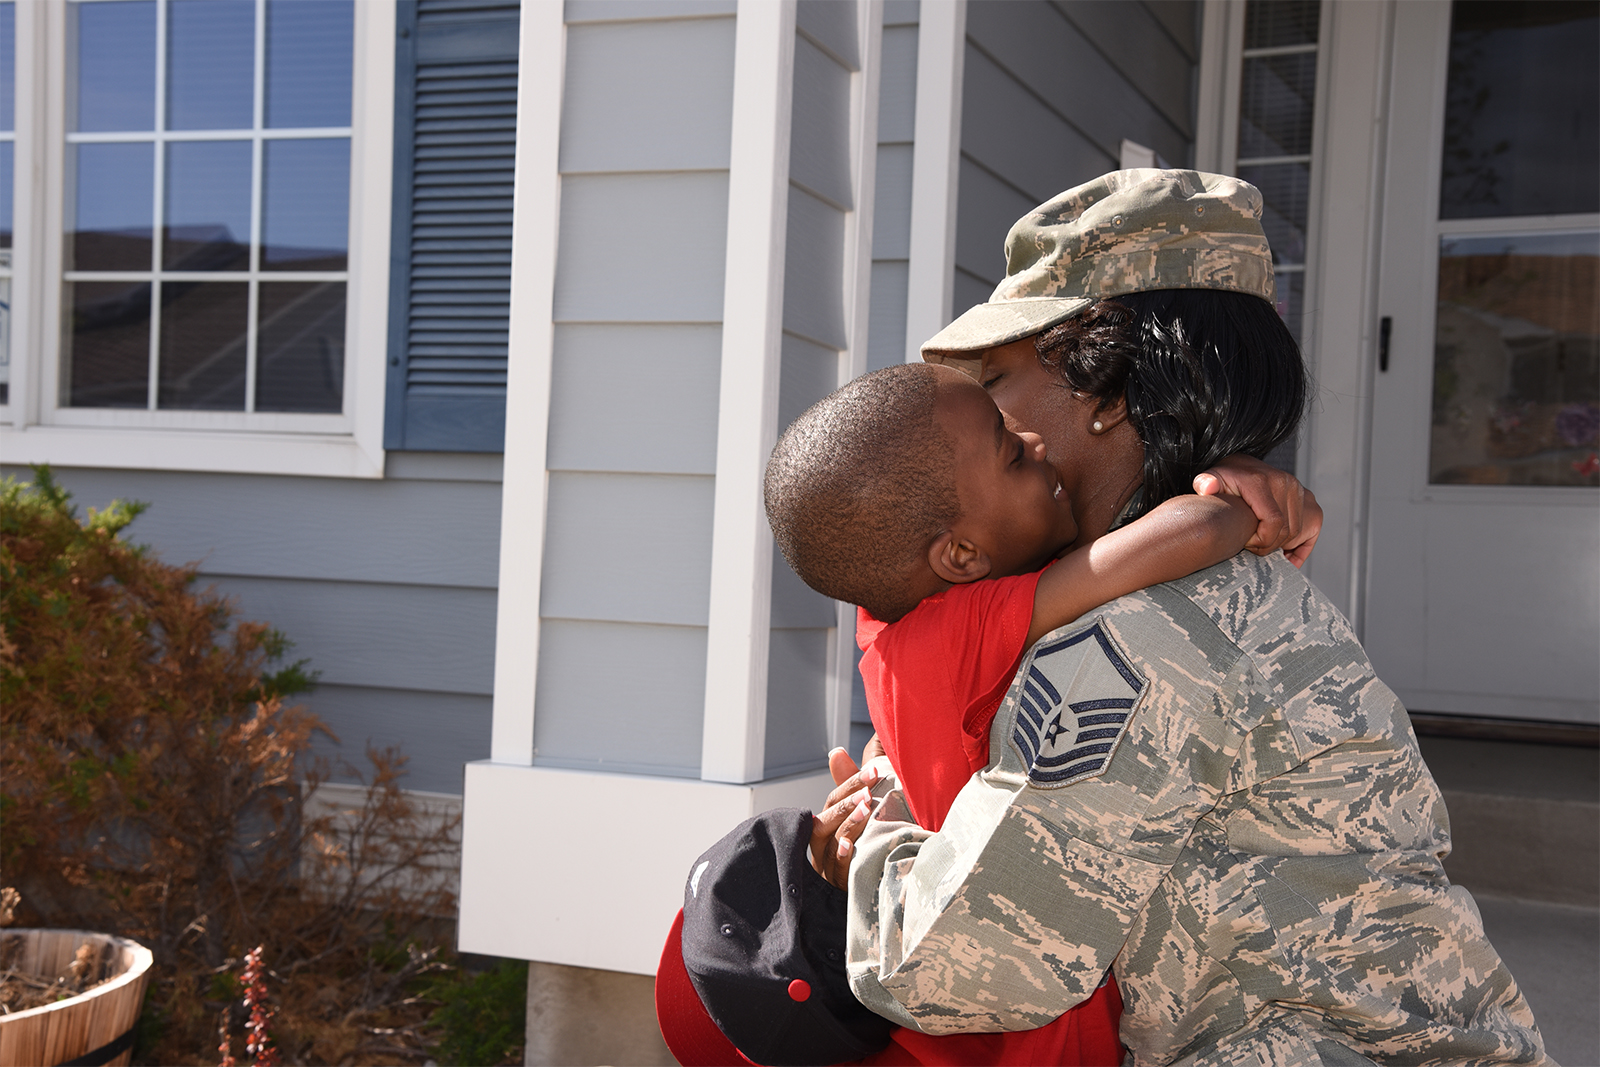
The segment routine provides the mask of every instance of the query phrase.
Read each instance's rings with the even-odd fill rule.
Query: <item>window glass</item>
[[[15,2],[0,3],[0,130],[13,132],[15,120]]]
[[[13,227],[14,142],[9,140],[0,141],[0,250],[8,250],[12,248]],[[0,273],[9,273],[10,264],[8,259],[0,267]]]
[[[137,143],[85,143],[68,146],[69,171],[75,178],[74,214],[69,226],[70,269],[92,271],[151,270],[154,183],[154,151],[151,142]]]
[[[1600,232],[1443,237],[1440,246],[1429,481],[1439,484],[1600,485],[1600,303]]]
[[[163,284],[160,334],[159,407],[166,409],[209,410],[243,410],[247,364],[248,283],[238,282],[168,282]]]
[[[261,283],[260,292],[256,406],[260,411],[311,411],[337,413],[342,409],[346,302],[344,282]]]
[[[217,270],[248,270],[249,263],[252,145],[247,141],[195,142],[169,142],[167,149],[163,261],[164,269],[178,271]]]
[[[253,122],[256,5],[250,0],[173,0],[168,9],[168,44],[167,127],[176,130],[249,129]]]
[[[1242,67],[1241,101],[1238,155],[1244,158],[1308,154],[1311,149],[1317,58],[1313,43],[1312,50],[1303,52],[1246,57]]]
[[[1259,188],[1264,200],[1262,223],[1276,264],[1304,264],[1306,255],[1306,231],[1308,223],[1310,186],[1310,162],[1291,162],[1268,165],[1239,165],[1237,176]]]
[[[82,132],[153,130],[156,93],[156,5],[154,0],[102,0],[94,3],[80,3],[69,6],[75,42],[68,47],[77,74],[69,86],[69,129]]]
[[[1272,48],[1317,43],[1319,30],[1320,6],[1318,0],[1253,0],[1247,5],[1244,42],[1245,49]]]
[[[353,4],[348,0],[323,0],[314,4],[298,0],[267,0],[266,79],[266,122],[272,128],[344,127],[350,125],[352,70]]]
[[[1240,74],[1238,138],[1234,172],[1262,192],[1263,202],[1262,223],[1274,258],[1277,311],[1296,343],[1302,343],[1312,160],[1314,141],[1321,5],[1317,0],[1247,0]],[[1266,461],[1292,472],[1296,461],[1296,440],[1291,437],[1272,450]]]
[[[141,408],[148,404],[149,347],[151,308],[151,284],[147,281],[115,281],[111,282],[67,282],[63,302],[68,311],[68,329],[63,343],[68,352],[66,392],[71,406]]]
[[[71,115],[65,144],[67,224],[62,402],[72,406],[189,410],[339,413],[343,406],[343,344],[348,258],[353,3],[343,0],[68,0]]]
[[[1593,3],[1564,3],[1527,0],[1517,3],[1457,3],[1453,4],[1439,216],[1444,219],[1600,212],[1600,184],[1595,181],[1596,161],[1600,156],[1600,7]]]
[[[305,270],[344,270],[347,261],[349,142],[343,139],[274,140],[267,143],[263,189],[264,201],[262,266],[266,269]]]

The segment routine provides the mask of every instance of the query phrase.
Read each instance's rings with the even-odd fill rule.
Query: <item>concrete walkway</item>
[[[1600,910],[1578,906],[1476,895],[1487,933],[1522,988],[1542,1029],[1550,1056],[1564,1067],[1600,1067]]]

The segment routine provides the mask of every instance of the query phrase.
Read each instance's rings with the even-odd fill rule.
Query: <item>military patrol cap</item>
[[[657,1018],[669,1048],[682,1064],[819,1065],[859,1060],[886,1046],[893,1025],[860,1004],[851,989],[845,963],[848,897],[813,870],[807,856],[813,814],[798,808],[781,808],[747,820],[700,856],[689,873],[683,908],[667,940],[656,982]]]
[[[1220,289],[1254,294],[1271,303],[1275,300],[1273,260],[1261,223],[1263,201],[1258,189],[1238,178],[1186,170],[1131,169],[1115,171],[1068,190],[1036,208],[1015,224],[1006,238],[1007,274],[986,303],[974,306],[921,346],[923,358],[931,362],[975,359],[981,351],[1033,335],[1076,316],[1101,299],[1129,293],[1170,289]]]

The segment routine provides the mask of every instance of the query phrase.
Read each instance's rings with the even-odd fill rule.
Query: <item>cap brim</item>
[[[654,993],[658,1024],[670,1051],[683,1067],[751,1067],[753,1062],[742,1055],[711,1019],[691,981],[682,957],[683,910],[679,909],[665,943],[655,979]]]
[[[952,360],[974,360],[982,351],[1031,336],[1079,314],[1096,302],[1092,297],[1042,297],[1016,299],[980,304],[969,309],[921,346],[923,360],[940,364]]]

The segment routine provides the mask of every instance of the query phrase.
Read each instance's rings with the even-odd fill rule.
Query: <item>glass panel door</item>
[[[1600,172],[1600,2],[1500,4],[1417,2],[1396,5],[1380,277],[1381,350],[1373,384],[1364,639],[1379,673],[1414,711],[1567,722],[1600,722],[1600,491],[1600,363]]]

